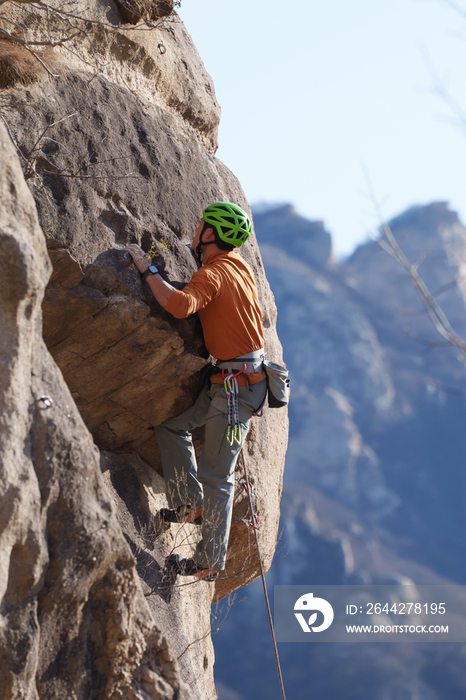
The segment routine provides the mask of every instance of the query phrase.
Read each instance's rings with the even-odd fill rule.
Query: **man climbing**
[[[130,244],[127,248],[158,302],[176,318],[183,318],[198,312],[203,329],[206,348],[217,363],[208,367],[209,380],[192,408],[156,427],[155,432],[161,455],[169,507],[160,511],[160,517],[167,522],[202,524],[202,537],[191,559],[185,559],[174,553],[167,560],[167,565],[179,575],[190,575],[212,582],[225,567],[233,504],[235,464],[248,430],[250,419],[263,403],[266,392],[266,376],[262,369],[264,339],[257,290],[252,270],[236,250],[247,241],[251,231],[251,223],[246,213],[237,205],[227,202],[219,202],[206,208],[191,245],[201,266],[182,291],[176,290],[160,276],[138,245]],[[197,465],[190,430],[205,424],[205,443]]]

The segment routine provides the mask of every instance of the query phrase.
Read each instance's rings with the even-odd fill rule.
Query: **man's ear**
[[[210,227],[206,229],[205,230],[202,238],[203,242],[209,242],[215,240],[215,236],[214,229]]]

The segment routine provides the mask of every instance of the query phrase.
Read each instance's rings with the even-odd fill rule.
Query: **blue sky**
[[[213,79],[222,112],[217,156],[237,175],[251,204],[263,201],[292,202],[303,216],[324,221],[333,238],[336,254],[343,257],[374,232],[377,221],[360,164],[364,164],[387,219],[411,205],[447,199],[466,223],[466,127],[462,128],[433,88],[433,72],[437,73],[466,113],[466,21],[443,0],[301,0],[286,4],[277,0],[182,0],[179,13]],[[466,0],[457,0],[458,4],[466,10]]]

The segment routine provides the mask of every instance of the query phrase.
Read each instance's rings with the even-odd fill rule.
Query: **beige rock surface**
[[[99,470],[99,453],[78,412],[63,378],[46,350],[41,337],[41,301],[51,267],[33,203],[8,134],[0,124],[0,143],[3,155],[0,173],[0,194],[3,203],[0,224],[2,267],[9,272],[1,277],[0,480],[0,696],[7,698],[147,698],[194,697],[181,680],[175,657],[151,615],[141,591],[133,557],[123,537],[115,515],[115,509]]]
[[[7,1],[0,12],[0,19],[5,16],[4,25],[11,31],[13,21],[26,29],[28,39],[51,40],[54,44],[54,59],[47,53],[47,60],[53,74],[65,76],[71,71],[87,74],[87,83],[92,75],[101,77],[139,99],[146,108],[156,104],[184,121],[197,135],[209,152],[214,153],[218,147],[217,136],[220,113],[212,80],[204,66],[195,45],[176,13],[157,21],[150,28],[141,23],[137,28],[125,23],[117,4],[111,0],[72,0],[65,8],[59,0],[52,0],[46,4],[52,9],[21,7]],[[87,90],[92,97],[92,82]]]
[[[51,459],[67,464],[71,483],[58,487],[55,472],[44,471],[46,487],[64,493],[56,519],[56,542],[60,540],[77,494],[84,513],[96,499],[95,511],[117,508],[118,522],[109,514],[117,555],[109,544],[101,555],[117,569],[103,569],[102,577],[115,591],[109,606],[124,619],[124,639],[133,640],[132,616],[139,627],[136,660],[126,674],[128,687],[150,687],[158,668],[147,649],[159,628],[170,642],[165,653],[174,669],[158,675],[173,688],[181,677],[195,698],[215,698],[212,673],[213,655],[209,633],[209,604],[257,577],[259,570],[242,471],[238,464],[235,504],[227,570],[215,586],[192,581],[172,591],[169,603],[159,585],[164,559],[181,541],[188,555],[200,534],[192,526],[186,541],[182,527],[159,533],[153,522],[153,514],[164,500],[158,453],[151,427],[191,406],[201,386],[196,372],[207,361],[199,326],[194,318],[178,321],[158,307],[122,248],[130,241],[156,250],[155,261],[165,279],[178,288],[190,280],[196,266],[188,247],[203,208],[213,200],[232,200],[249,209],[237,178],[213,156],[219,112],[211,82],[181,22],[176,18],[149,32],[123,28],[108,34],[113,59],[97,73],[72,55],[58,78],[41,79],[29,87],[13,86],[0,93],[0,111],[21,155],[54,268],[43,301],[44,339],[65,380],[60,386],[75,430],[65,433],[77,441],[76,460],[80,464],[82,448],[91,495],[80,490],[64,436],[49,446]],[[270,565],[276,543],[287,429],[285,408],[254,419],[245,448],[245,459],[255,491],[255,506],[260,521],[259,540],[266,570]],[[269,360],[281,362],[281,348],[275,332],[276,310],[254,236],[243,252],[254,270],[258,284]],[[82,651],[81,607],[70,602],[69,623],[63,622],[63,634],[74,636],[78,660]],[[90,19],[117,23],[116,6],[92,5]],[[112,683],[119,661],[105,661],[99,672]],[[82,419],[103,454],[104,485],[97,472],[98,464],[94,446]],[[104,601],[109,589],[105,582],[95,588],[98,601]],[[98,621],[91,629],[99,644],[106,646]],[[18,19],[18,7],[5,3],[1,10]],[[60,578],[50,566],[51,586],[60,586]],[[32,29],[39,37],[45,26],[39,18]],[[83,597],[91,596],[85,579],[79,584]],[[195,434],[196,450],[202,449],[202,430]],[[131,574],[129,580],[116,566],[120,560]],[[98,41],[100,29],[89,30],[91,43]],[[74,569],[74,557],[67,557],[70,582]],[[42,418],[56,416],[54,407],[39,414]],[[54,605],[45,601],[55,612],[63,602],[59,594]],[[101,533],[99,515],[93,515],[97,526],[91,531]],[[140,583],[134,578],[133,555],[136,560]],[[12,269],[10,284],[17,285],[18,275]],[[81,56],[87,56],[89,46],[83,41]],[[55,50],[61,61],[66,53],[63,47]],[[133,553],[122,542],[122,530]],[[48,368],[56,367],[46,353]],[[111,686],[102,697],[113,697]],[[38,353],[38,338],[30,341]],[[141,598],[139,584],[148,597]]]
[[[79,409],[100,448],[134,450],[157,470],[158,454],[151,427],[192,405],[200,386],[195,374],[205,361],[194,320],[176,321],[161,309],[143,286],[123,247],[130,240],[156,249],[155,261],[165,278],[178,287],[189,281],[197,266],[185,244],[190,243],[203,207],[213,200],[232,200],[249,209],[238,180],[207,150],[204,137],[181,113],[142,99],[101,76],[93,79],[89,91],[88,80],[81,70],[54,80],[4,91],[1,98],[2,112],[18,145],[27,153],[37,140],[36,132],[70,114],[77,115],[54,125],[39,144],[35,158],[37,176],[31,179],[41,221],[56,268],[44,300],[44,332],[48,347],[63,373]],[[268,413],[252,430],[246,447],[255,493],[264,526],[260,533],[267,566],[272,557],[278,525],[278,510],[287,428],[282,411]],[[259,289],[269,360],[281,361],[281,350],[275,331],[276,310],[254,238],[243,250],[255,273]],[[174,38],[171,32],[177,21],[162,31],[167,42],[172,37],[173,63],[186,62],[199,77],[199,70],[183,28]],[[232,560],[222,595],[257,576],[257,565],[246,566]],[[188,103],[204,97],[188,72],[166,80],[184,92]],[[250,552],[250,528],[233,525],[231,553]],[[83,163],[79,177],[65,177],[59,174],[76,172],[76,162]],[[245,494],[239,482],[237,501],[245,506]],[[128,70],[139,76],[140,65],[128,63]],[[148,41],[149,33],[138,33],[139,41]]]
[[[167,507],[163,479],[136,454],[118,454],[103,450],[101,466],[104,478],[117,509],[117,516],[121,527],[136,559],[137,569],[153,620],[164,633],[179,663],[181,676],[198,698],[216,697],[212,676],[214,655],[210,632],[211,628],[210,609],[214,585],[191,578],[180,581],[173,587],[165,589],[163,579],[163,562],[168,555],[175,552],[187,557],[192,553],[198,534],[198,528],[193,525],[172,525],[168,531],[162,531],[154,526],[156,512],[163,507]]]

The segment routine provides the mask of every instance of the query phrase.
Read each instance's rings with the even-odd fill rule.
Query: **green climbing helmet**
[[[206,208],[203,212],[204,221],[208,224],[214,227],[220,239],[226,243],[238,247],[243,245],[249,237],[252,229],[251,221],[245,211],[235,204],[228,202],[218,202]]]

